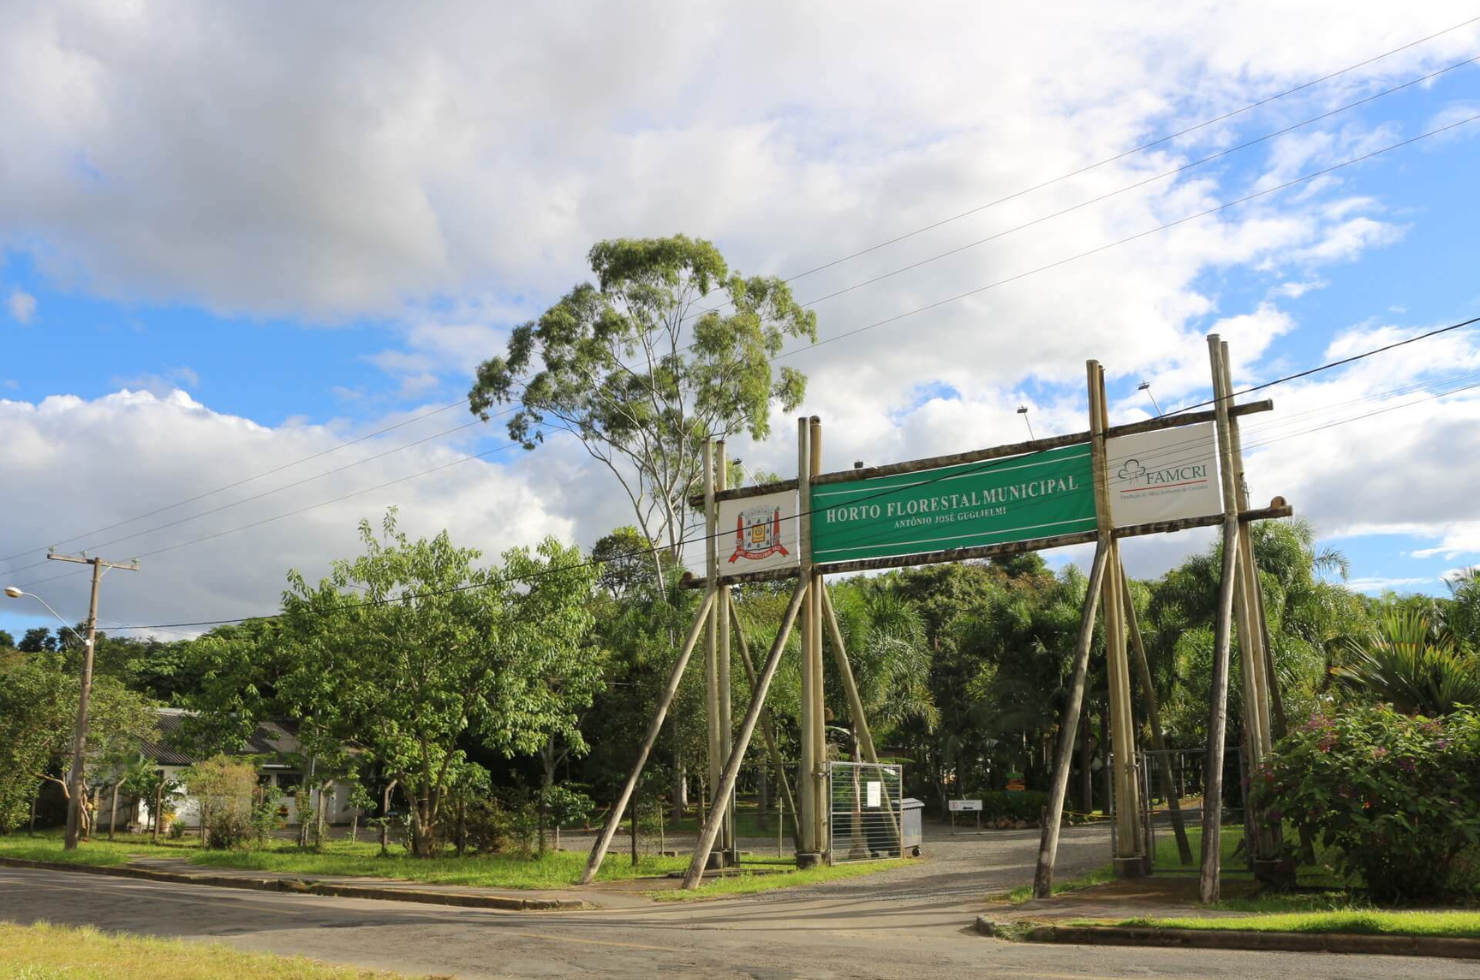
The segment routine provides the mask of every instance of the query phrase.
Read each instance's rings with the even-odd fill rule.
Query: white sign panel
[[[982,811],[982,800],[978,799],[960,799],[958,800],[948,800],[949,812],[957,812]]]
[[[882,781],[868,781],[866,792],[867,797],[866,806],[872,808],[877,808],[882,806]]]
[[[718,506],[718,548],[720,577],[726,577],[743,573],[793,567],[799,564],[797,496],[792,490],[722,502]]]
[[[1107,463],[1113,523],[1116,527],[1219,514],[1223,511],[1214,423],[1200,424],[1110,438],[1107,442]]]

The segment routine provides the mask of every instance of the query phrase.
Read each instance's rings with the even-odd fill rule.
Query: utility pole
[[[67,818],[63,850],[77,849],[81,820],[81,809],[84,790],[85,756],[89,704],[93,670],[99,593],[102,575],[105,567],[136,571],[139,567],[137,560],[127,563],[117,563],[82,555],[74,556],[48,553],[48,559],[92,565],[91,596],[80,689],[78,716],[74,735],[73,758],[69,777]]]

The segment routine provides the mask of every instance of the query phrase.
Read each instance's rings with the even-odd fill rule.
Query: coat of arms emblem
[[[739,559],[758,560],[777,554],[788,556],[788,551],[781,542],[781,516],[779,507],[757,507],[741,512],[736,519],[736,547],[728,562],[733,563]]]

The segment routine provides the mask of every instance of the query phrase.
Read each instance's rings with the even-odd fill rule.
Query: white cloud
[[[39,274],[79,291],[122,301],[185,303],[246,317],[297,316],[329,324],[360,316],[395,325],[399,339],[366,356],[389,375],[394,397],[416,400],[440,382],[461,388],[478,361],[501,349],[509,330],[587,275],[582,256],[601,237],[690,233],[714,239],[740,270],[789,275],[1118,153],[1147,138],[1238,107],[1470,15],[1457,0],[1427,5],[1400,24],[1375,0],[1349,5],[1337,19],[1320,0],[1173,7],[1149,2],[1060,6],[732,3],[594,5],[573,18],[540,5],[199,6],[165,1],[157,6],[15,3],[0,38],[0,63],[27,85],[0,86],[0,132],[6,132],[6,180],[0,183],[0,248],[28,253]],[[1039,434],[1083,429],[1083,361],[1098,357],[1114,380],[1147,378],[1165,405],[1206,389],[1207,329],[1229,338],[1242,376],[1298,325],[1278,303],[1320,286],[1319,266],[1353,259],[1399,234],[1355,171],[1177,227],[1013,283],[1011,278],[1182,217],[1387,141],[1391,130],[1342,118],[1221,166],[1126,193],[817,305],[824,338],[1000,281],[1002,286],[786,360],[812,376],[805,411],[825,419],[827,468],[961,450],[1022,437],[1016,405],[1028,401]],[[35,536],[108,522],[333,444],[339,432],[298,423],[267,429],[196,405],[165,372],[134,386],[158,393],[35,406],[13,452],[37,468],[17,493],[62,485],[67,492],[33,500]],[[1087,173],[794,282],[797,297],[811,299],[1100,196],[1242,139],[1473,50],[1474,29],[1445,36],[1281,104]],[[614,483],[565,439],[522,461],[470,464],[387,492],[417,524],[497,546],[550,528],[583,541],[628,518]],[[181,588],[168,607],[229,616],[278,592],[283,567],[352,551],[352,519],[379,509],[377,494],[244,535],[173,553],[156,574]],[[1437,502],[1397,516],[1383,500],[1349,492],[1363,447],[1335,434],[1320,447],[1349,454],[1318,470],[1319,453],[1295,454],[1281,488],[1326,529],[1405,525],[1436,535]],[[1252,309],[1222,309],[1213,278],[1237,265],[1269,272],[1271,300]],[[753,469],[792,471],[791,420],[777,416],[769,442],[731,447]],[[1384,390],[1382,378],[1356,371],[1339,385],[1279,397],[1281,413]],[[430,444],[332,481],[340,493],[442,458]],[[130,468],[111,500],[82,498],[66,479],[84,457],[100,476]],[[1137,574],[1206,539],[1202,532],[1137,546]],[[1434,424],[1459,431],[1465,407],[1432,407]],[[922,379],[960,393],[913,404]],[[382,394],[340,386],[337,397],[372,406]],[[1383,438],[1409,447],[1412,430],[1378,423]],[[1113,407],[1119,419],[1146,415],[1140,396]],[[1419,365],[1400,356],[1394,377],[1422,377]],[[158,609],[165,590],[123,596]]]
[[[1414,591],[1416,586],[1432,584],[1435,580],[1428,577],[1386,577],[1372,576],[1352,578],[1343,583],[1352,590],[1368,594],[1379,594],[1391,591],[1395,592]]]
[[[1328,284],[1324,279],[1316,279],[1285,282],[1276,287],[1273,292],[1278,295],[1286,298],[1297,299],[1309,292],[1323,288]]]
[[[215,412],[179,391],[162,398],[146,392],[121,392],[90,401],[70,396],[51,397],[38,404],[0,400],[0,426],[6,431],[10,478],[0,482],[0,511],[22,517],[0,523],[0,554],[27,553],[0,565],[0,577],[23,584],[65,574],[43,558],[49,543],[71,549],[92,548],[122,560],[141,554],[143,572],[109,579],[102,616],[113,623],[163,623],[237,617],[274,611],[290,567],[313,579],[326,573],[329,558],[357,554],[356,525],[361,518],[377,519],[390,504],[400,506],[403,526],[415,537],[450,528],[458,543],[481,548],[490,558],[510,546],[531,543],[549,532],[569,541],[580,532],[588,546],[595,529],[578,525],[561,484],[521,466],[522,458],[507,453],[468,462],[273,522],[151,556],[158,549],[281,515],[459,459],[470,447],[436,440],[194,521],[135,537],[131,535],[370,457],[439,430],[446,417],[428,420],[137,523],[80,538],[65,537],[115,523],[327,449],[355,435],[354,431],[292,423],[274,428]],[[68,575],[34,587],[65,617],[76,620],[86,612],[86,579]],[[582,500],[585,513],[600,514],[602,509]],[[557,452],[549,469],[563,468]]]
[[[34,296],[16,287],[11,292],[7,301],[7,308],[12,319],[23,325],[30,324],[35,317],[38,303]]]
[[[1415,343],[1337,371],[1273,390],[1276,412],[1246,420],[1244,430],[1251,494],[1259,503],[1276,494],[1286,496],[1300,514],[1311,519],[1322,536],[1341,537],[1371,534],[1410,535],[1436,543],[1410,552],[1416,558],[1480,553],[1480,500],[1470,490],[1480,478],[1480,399],[1471,386],[1480,367],[1480,338],[1458,331]],[[1417,334],[1419,329],[1371,325],[1339,336],[1326,351],[1335,359]]]

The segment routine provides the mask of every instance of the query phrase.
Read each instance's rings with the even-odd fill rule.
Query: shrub
[[[253,821],[253,800],[258,787],[255,767],[250,763],[223,755],[218,755],[196,764],[181,774],[186,786],[198,804],[205,846],[214,849],[233,849],[247,846],[255,836]]]
[[[1437,897],[1474,886],[1464,880],[1468,863],[1465,850],[1480,841],[1480,712],[1467,707],[1438,720],[1400,714],[1385,705],[1349,707],[1333,717],[1318,715],[1279,743],[1270,762],[1253,776],[1253,791],[1268,820],[1292,825],[1302,836],[1337,850],[1344,874],[1365,884],[1372,899],[1382,902],[1411,901]]]
[[[491,797],[469,801],[466,805],[464,823],[467,850],[475,854],[495,854],[503,852],[508,848],[511,835],[511,823],[509,815],[497,800]]]

